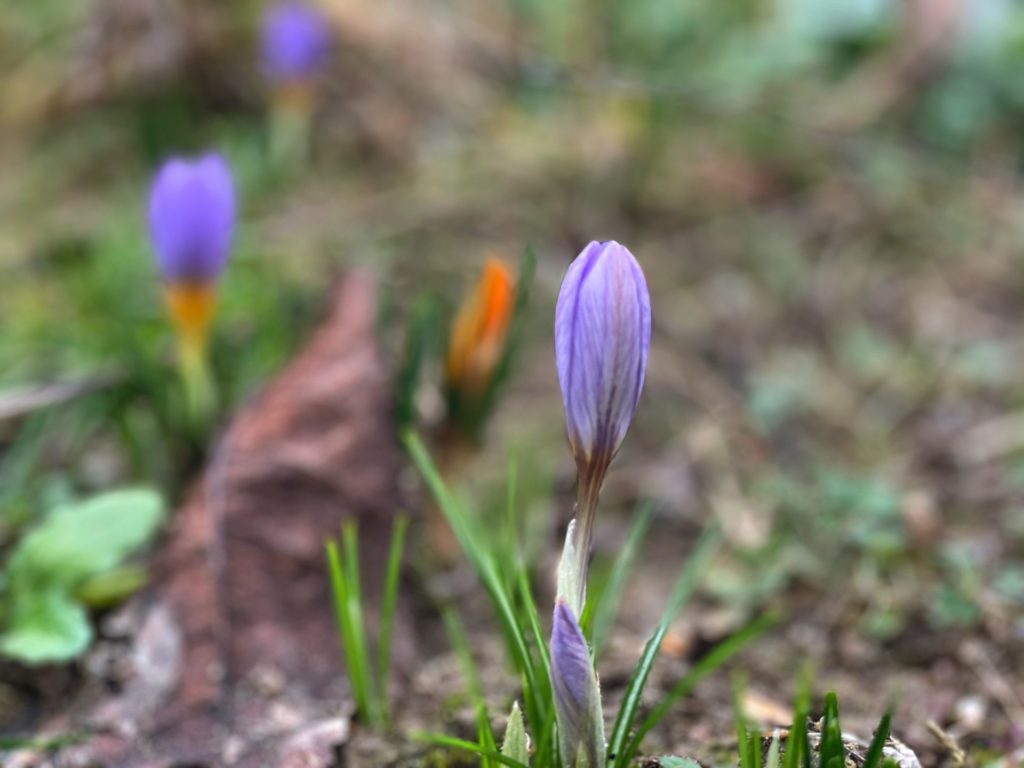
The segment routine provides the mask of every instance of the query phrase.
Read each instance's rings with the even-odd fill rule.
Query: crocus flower
[[[179,335],[181,368],[193,413],[198,416],[208,412],[212,402],[212,390],[205,359],[205,346],[216,297],[216,284],[227,262],[235,223],[236,200],[231,173],[224,159],[219,154],[209,154],[196,160],[176,158],[167,161],[158,172],[152,186],[148,211],[150,235],[159,271],[164,279],[168,311]]]
[[[589,650],[576,618],[564,599],[559,599],[555,605],[550,650],[550,667],[562,764],[570,768],[581,765],[591,768],[603,768],[605,764],[605,738],[599,686]]]
[[[583,606],[593,521],[598,494],[606,472],[625,435],[635,411],[643,385],[651,333],[650,297],[643,272],[631,252],[615,241],[591,242],[570,265],[563,281],[557,301],[555,323],[555,352],[570,444],[578,469],[577,523],[573,545],[575,594],[566,596],[573,605]]]
[[[325,19],[314,9],[304,3],[290,0],[273,5],[264,16],[262,32],[262,58],[264,68],[269,78],[278,84],[292,84],[310,81],[317,74],[325,59],[329,48],[330,36]]]
[[[503,350],[513,310],[514,282],[510,271],[501,261],[491,258],[486,264],[479,280],[464,302],[455,320],[450,337],[447,357],[446,376],[448,388],[471,398],[479,397],[489,384]]]
[[[556,305],[555,336],[556,359],[571,447],[581,475],[597,474],[599,480],[622,442],[637,406],[644,379],[651,332],[650,300],[645,278],[639,264],[625,247],[614,241],[590,243],[571,264],[563,281]]]
[[[148,214],[151,239],[159,270],[168,284],[210,285],[215,283],[223,270],[228,257],[235,221],[235,192],[230,170],[222,157],[214,152],[196,160],[176,158],[168,161],[159,169],[151,190]]]

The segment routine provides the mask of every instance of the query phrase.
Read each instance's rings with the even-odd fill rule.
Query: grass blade
[[[453,531],[463,551],[475,569],[496,610],[513,663],[523,678],[524,698],[529,723],[534,732],[541,729],[551,708],[552,697],[549,680],[539,678],[525,635],[513,607],[513,600],[505,587],[492,554],[479,543],[459,500],[449,490],[438,472],[423,442],[415,432],[407,429],[403,434],[403,441],[412,459]]]
[[[865,757],[864,768],[879,768],[882,760],[883,752],[885,743],[889,735],[891,722],[891,708],[883,714]]]
[[[699,683],[775,624],[775,616],[763,616],[736,633],[719,643],[709,652],[694,664],[684,677],[676,683],[652,711],[635,732],[625,752],[625,759],[627,763],[637,755],[644,736],[662,720],[679,700],[690,693]]]
[[[721,540],[721,535],[717,529],[712,528],[707,530],[702,536],[676,583],[668,605],[656,630],[646,644],[640,659],[631,677],[616,719],[609,742],[609,754],[614,755],[614,765],[625,768],[624,753],[629,730],[632,726],[649,675],[669,625],[692,593]]]
[[[835,759],[845,760],[845,750],[842,739],[837,696],[833,690],[825,695],[822,731],[819,751],[821,764],[827,766]]]
[[[342,525],[342,541],[344,556],[341,561],[347,585],[347,594],[346,607],[352,629],[351,633],[354,651],[368,706],[368,716],[371,723],[380,724],[383,719],[380,702],[375,690],[375,683],[367,647],[366,627],[363,613],[357,526],[354,521],[349,520]]]
[[[530,588],[528,575],[525,567],[521,567],[517,575],[517,581],[520,597],[526,617],[545,677],[550,679],[550,664],[548,648],[540,625],[539,616]]]
[[[753,768],[762,768],[761,735],[759,730],[756,729],[748,734],[748,750]]]
[[[784,763],[785,768],[798,768],[802,765],[809,768],[809,746],[807,730],[813,675],[812,668],[809,664],[804,666],[799,679],[794,705],[794,718],[786,738],[785,758]],[[803,754],[805,762],[800,763]]]
[[[364,683],[366,668],[360,665],[355,637],[356,629],[351,622],[351,616],[348,609],[349,599],[349,589],[336,540],[329,540],[326,545],[326,549],[336,617],[342,648],[353,696],[358,711],[368,719],[370,715],[369,704]]]
[[[535,677],[544,688],[537,694],[548,702],[552,695],[550,687],[550,663],[548,647],[541,627],[537,610],[530,588],[528,572],[524,564],[520,563],[518,567],[517,582],[520,598],[536,651],[536,655],[538,667],[535,672]],[[553,760],[553,756],[549,752],[553,747],[553,718],[550,723],[546,724],[539,740],[535,754],[537,765],[544,765]]]
[[[595,607],[590,624],[590,633],[593,655],[597,658],[616,616],[627,577],[631,570],[636,554],[653,518],[653,505],[647,501],[641,507],[630,530],[626,543],[616,559],[606,587],[602,592]]]
[[[389,687],[391,655],[391,640],[401,562],[408,522],[405,516],[400,515],[396,518],[391,538],[380,617],[380,624],[378,641],[377,678],[377,689],[381,698],[381,708],[383,717],[386,721],[390,715]]]
[[[470,752],[512,768],[530,768],[526,764],[502,754],[496,750],[482,747],[478,744],[465,740],[438,734],[427,733],[416,736],[418,740],[436,745]]]
[[[745,685],[743,679],[740,675],[735,675],[733,682],[733,700],[734,716],[739,756],[739,768],[753,768],[753,763],[749,748],[749,736],[747,729],[746,717],[743,708],[742,702]]]

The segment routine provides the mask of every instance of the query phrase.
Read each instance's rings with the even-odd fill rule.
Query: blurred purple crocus
[[[306,81],[312,78],[322,66],[328,52],[330,40],[329,28],[323,16],[312,7],[296,0],[286,0],[272,6],[264,15],[262,33],[262,58],[265,71],[273,81],[284,84]]]
[[[559,746],[564,766],[586,765],[592,768],[602,768],[605,764],[605,738],[599,686],[589,650],[576,618],[564,599],[559,599],[555,605],[551,641],[550,665],[558,731]]]
[[[195,160],[176,158],[169,160],[159,169],[151,189],[148,212],[150,235],[160,272],[167,282],[173,284],[212,284],[219,277],[227,261],[235,223],[236,202],[234,186],[230,170],[222,155],[211,153]]]

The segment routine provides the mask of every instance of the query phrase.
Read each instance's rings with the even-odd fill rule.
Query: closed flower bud
[[[220,154],[209,154],[195,161],[177,158],[167,161],[158,172],[151,190],[148,214],[151,240],[160,273],[169,284],[209,285],[215,283],[227,262],[235,221],[235,192],[230,170]]]
[[[234,186],[229,168],[220,155],[209,154],[197,160],[173,159],[166,162],[158,172],[151,190],[148,213],[151,242],[159,270],[165,281],[167,306],[179,336],[179,360],[185,384],[189,411],[194,419],[203,420],[212,412],[215,400],[212,383],[205,359],[206,340],[215,304],[217,282],[227,262],[235,223],[236,207]]]
[[[272,6],[264,16],[262,34],[262,61],[267,75],[274,83],[289,85],[309,81],[316,75],[323,64],[329,48],[330,34],[326,21],[319,12],[304,3],[288,0]]]
[[[625,247],[614,241],[591,242],[571,264],[563,281],[557,302],[555,326],[556,359],[571,447],[580,473],[580,481],[599,485],[610,462],[624,438],[636,408],[643,385],[651,332],[650,298],[645,278],[637,261]]]
[[[589,650],[576,618],[565,600],[559,599],[556,603],[552,628],[550,666],[562,763],[567,768],[603,768],[605,764],[604,728],[599,686]]]
[[[514,299],[514,281],[508,268],[498,259],[490,259],[486,264],[479,281],[460,309],[454,323],[450,337],[446,365],[446,382],[449,390],[455,390],[465,397],[479,397],[489,384],[502,354],[512,314]]]

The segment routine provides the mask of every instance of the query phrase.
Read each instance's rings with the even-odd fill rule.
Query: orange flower
[[[480,279],[473,290],[465,299],[455,320],[449,340],[446,375],[448,386],[469,395],[481,395],[485,389],[501,356],[512,314],[515,289],[513,276],[504,263],[492,257],[486,263]]]

